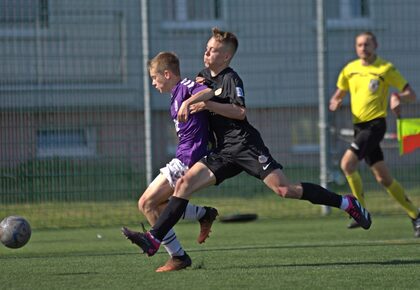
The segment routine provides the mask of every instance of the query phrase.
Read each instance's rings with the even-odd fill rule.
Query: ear
[[[171,72],[168,70],[164,70],[163,75],[165,79],[170,79],[171,76]]]
[[[226,62],[230,62],[233,56],[232,55],[230,52],[226,52],[224,58]]]

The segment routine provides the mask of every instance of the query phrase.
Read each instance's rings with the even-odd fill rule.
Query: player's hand
[[[190,105],[190,114],[193,114],[207,109],[206,104],[206,102],[201,102],[197,103]]]
[[[401,111],[401,101],[399,95],[398,95],[395,93],[394,92],[391,96],[390,101],[390,108],[393,113],[398,117],[400,117]]]
[[[189,106],[188,102],[184,101],[181,105],[181,106],[178,111],[177,118],[178,121],[181,122],[186,122],[188,119],[189,115],[190,105]]]
[[[205,80],[205,79],[206,78],[197,76],[195,80],[197,83],[204,84]]]
[[[329,110],[333,112],[337,110],[339,108],[340,108],[342,101],[342,99],[332,98],[331,99],[329,105]]]

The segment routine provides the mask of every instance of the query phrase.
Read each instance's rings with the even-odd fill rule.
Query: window
[[[37,157],[51,157],[58,156],[62,157],[77,156],[93,156],[96,152],[96,136],[94,128],[87,128],[83,129],[46,129],[37,131]]]
[[[328,27],[345,27],[359,27],[368,25],[371,18],[371,9],[369,0],[327,0],[325,3],[327,11],[327,23]]]
[[[10,26],[10,27],[26,25],[39,25],[42,27],[48,27],[48,0],[0,0],[0,24],[3,26]]]
[[[164,5],[164,18],[163,27],[169,29],[183,29],[206,28],[219,25],[222,18],[221,0],[166,0],[166,5]]]

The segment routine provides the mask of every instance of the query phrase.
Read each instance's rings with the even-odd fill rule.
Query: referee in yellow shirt
[[[400,103],[415,101],[417,95],[393,64],[376,55],[376,50],[378,46],[375,35],[371,32],[362,32],[355,37],[355,49],[358,59],[347,64],[340,72],[337,83],[337,89],[330,100],[329,109],[335,111],[339,108],[346,94],[350,92],[351,109],[354,127],[354,140],[344,154],[341,161],[341,168],[345,175],[353,194],[366,209],[362,181],[358,169],[359,162],[363,158],[372,171],[378,183],[384,186],[386,190],[403,208],[411,219],[416,237],[420,237],[420,216],[418,208],[407,197],[401,184],[393,178],[385,162],[380,143],[383,139],[386,131],[386,120],[389,90],[390,86],[396,88],[400,93],[393,93],[390,98],[390,108],[398,117],[401,109]],[[359,225],[353,221],[348,227],[353,229]]]

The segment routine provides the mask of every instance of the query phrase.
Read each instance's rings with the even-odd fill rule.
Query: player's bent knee
[[[142,196],[138,201],[138,208],[140,212],[144,213],[145,209],[145,200]]]
[[[376,177],[376,180],[378,184],[380,184],[385,187],[389,187],[392,183],[392,179],[390,180],[386,178],[378,177]]]
[[[186,178],[185,177],[181,177],[177,182],[174,193],[173,195],[177,197],[187,199],[191,192],[191,182]]]
[[[143,214],[147,214],[149,212],[153,211],[157,206],[154,201],[148,198],[146,198],[142,196],[139,200],[138,203],[138,207],[139,211],[143,213]]]
[[[188,181],[184,176],[180,178],[179,178],[176,184],[175,189],[175,193],[177,193],[181,191],[184,191],[188,186]]]

